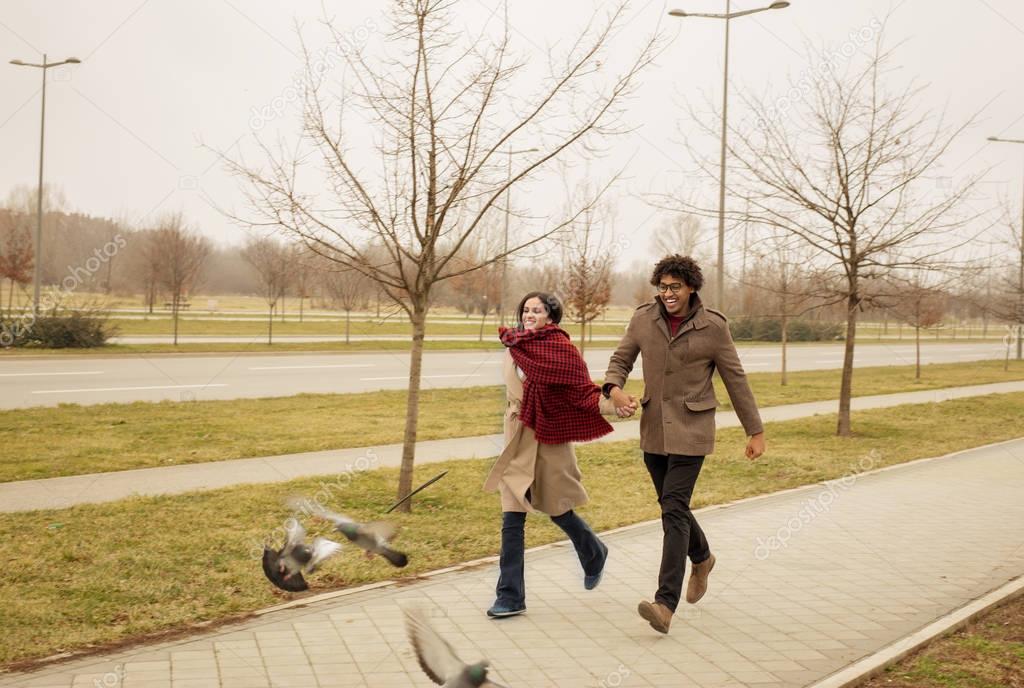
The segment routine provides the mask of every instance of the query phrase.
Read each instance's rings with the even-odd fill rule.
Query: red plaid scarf
[[[569,334],[556,325],[550,324],[535,330],[520,330],[512,328],[499,328],[499,335],[517,365],[525,373],[524,393],[519,415],[521,422],[534,430],[538,442],[545,444],[558,444],[596,439],[611,432],[613,428],[603,417],[599,410],[600,388],[591,380],[589,371],[579,351],[573,346]]]

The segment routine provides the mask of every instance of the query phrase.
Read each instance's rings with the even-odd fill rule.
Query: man
[[[715,439],[715,409],[718,405],[712,382],[713,373],[717,368],[739,419],[749,437],[745,455],[753,461],[765,452],[765,441],[759,413],[723,314],[702,305],[698,293],[704,283],[700,267],[693,259],[676,254],[664,258],[655,266],[651,280],[660,295],[635,310],[625,335],[610,360],[603,387],[621,417],[635,413],[638,401],[622,390],[638,355],[643,355],[644,394],[639,404],[643,409],[641,421],[641,449],[661,506],[663,530],[662,560],[659,575],[659,588],[653,602],[641,602],[637,611],[656,631],[667,633],[681,594],[687,556],[693,565],[685,600],[695,604],[704,595],[715,560],[705,535],[690,510],[691,497],[704,460],[713,451]]]

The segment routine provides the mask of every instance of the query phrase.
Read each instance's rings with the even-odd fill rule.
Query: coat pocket
[[[688,410],[695,412],[700,412],[714,409],[720,405],[718,401],[714,396],[696,400],[688,400],[684,401],[684,404]]]

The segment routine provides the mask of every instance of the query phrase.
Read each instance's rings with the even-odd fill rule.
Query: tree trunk
[[[299,322],[301,323],[303,322],[304,308],[304,295],[300,292],[300,303],[299,318]]]
[[[176,346],[178,342],[178,316],[180,301],[180,292],[176,292],[172,298],[173,337],[173,344]]]
[[[272,339],[273,317],[273,304],[268,304],[268,346],[272,345]]]
[[[346,309],[345,341],[348,345],[350,342],[350,315],[351,311]]]
[[[579,347],[581,355],[585,353],[586,337],[586,332],[587,322],[584,318],[581,322],[580,345]]]
[[[478,339],[481,343],[483,341],[483,337],[486,319],[487,314],[487,310],[485,306],[482,312],[483,313],[481,318]]]
[[[410,365],[406,417],[398,490],[396,500],[400,500],[408,496],[412,489],[413,476],[418,425],[418,416],[423,354],[425,335],[426,307],[415,306],[412,317],[413,335],[410,356]],[[412,500],[408,500],[398,507],[398,512],[411,513]]]
[[[921,377],[921,364],[920,331],[920,326],[915,326],[916,362],[916,368],[915,379],[919,381]]]
[[[285,322],[285,297],[283,293],[282,293],[280,298],[280,302],[282,306],[280,313],[281,322]]]
[[[788,316],[782,316],[781,329],[781,352],[782,356],[781,367],[781,385],[785,387],[788,383],[787,362],[788,323]]]
[[[851,428],[850,410],[852,391],[852,381],[858,305],[856,294],[852,294],[848,297],[847,310],[847,321],[846,336],[841,383],[837,429],[837,435],[846,437],[852,435]]]

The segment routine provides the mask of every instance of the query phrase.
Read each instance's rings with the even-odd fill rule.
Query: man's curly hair
[[[663,276],[678,277],[688,286],[695,291],[699,291],[703,287],[704,279],[700,266],[691,257],[674,254],[665,257],[656,264],[650,282],[653,286],[657,286]]]

